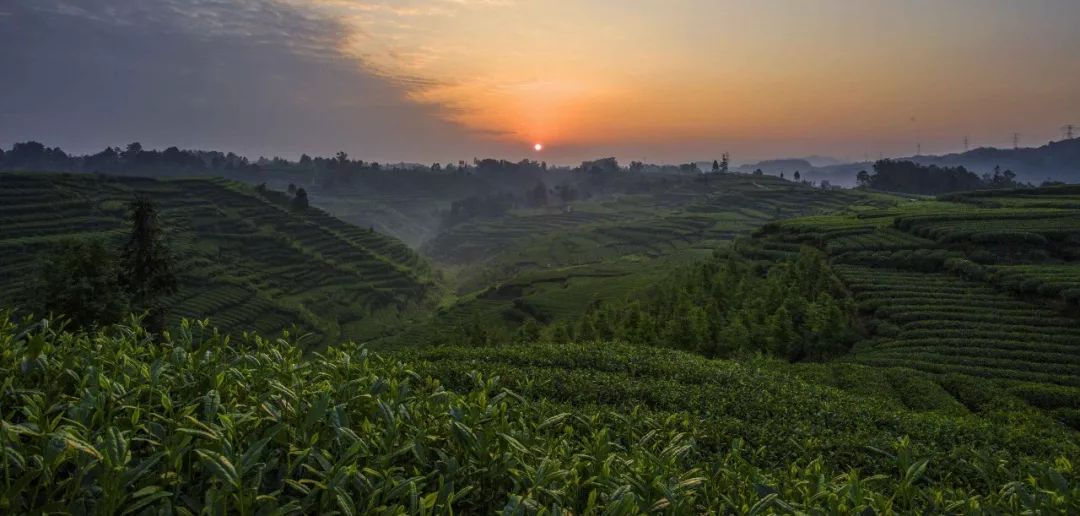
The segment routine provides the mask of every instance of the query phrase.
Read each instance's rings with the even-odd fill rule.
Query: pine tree
[[[303,211],[309,207],[309,202],[307,193],[304,188],[299,188],[295,193],[295,195],[292,201],[292,209],[295,211]]]
[[[163,298],[176,292],[177,288],[177,281],[172,269],[172,260],[164,240],[163,233],[155,206],[148,198],[138,197],[130,204],[132,229],[129,240],[124,246],[122,256],[122,281],[131,298],[132,308],[147,312],[146,328],[153,334],[158,335],[165,329],[166,309]]]

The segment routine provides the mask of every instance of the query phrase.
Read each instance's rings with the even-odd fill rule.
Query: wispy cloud
[[[0,67],[17,80],[0,81],[0,141],[39,139],[76,151],[91,151],[140,139],[144,144],[223,148],[252,154],[329,153],[342,149],[367,159],[389,160],[462,158],[461,149],[478,147],[470,132],[445,120],[452,118],[451,110],[411,100],[411,91],[433,86],[435,80],[422,75],[381,75],[372,71],[363,60],[346,51],[346,42],[363,31],[321,11],[296,7],[287,2],[267,0],[15,0],[9,16],[0,17]]]
[[[124,81],[104,77],[135,77],[185,102],[237,113],[234,105],[262,105],[241,116],[264,121],[269,111],[285,113],[375,139],[376,130],[344,118],[376,117],[385,129],[390,111],[404,117],[404,125],[437,125],[459,135],[478,134],[505,142],[545,141],[552,148],[653,144],[675,149],[726,147],[733,151],[799,153],[786,142],[813,144],[813,150],[841,154],[886,151],[878,142],[908,148],[917,136],[930,149],[934,138],[955,140],[958,133],[989,142],[992,132],[1056,133],[1061,113],[1080,110],[1080,61],[1074,59],[1080,36],[1071,22],[1080,16],[1076,0],[948,2],[921,10],[906,2],[826,0],[811,2],[769,2],[753,0],[269,0],[0,0],[0,67],[42,80],[0,81],[1,131],[35,119],[12,119],[34,102],[47,102],[37,89],[62,100],[95,97],[59,87],[79,76],[84,89],[104,99]],[[199,84],[185,89],[153,80],[151,70],[180,84]],[[44,62],[51,62],[59,72],[46,78]],[[320,105],[349,106],[339,112],[319,110]],[[156,108],[166,104],[164,98],[146,102]],[[302,115],[299,104],[319,114]]]

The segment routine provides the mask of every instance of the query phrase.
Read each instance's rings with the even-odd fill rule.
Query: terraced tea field
[[[576,320],[591,303],[623,298],[663,278],[673,268],[703,258],[776,217],[828,212],[852,206],[892,206],[899,198],[854,191],[825,191],[767,176],[731,174],[710,177],[707,182],[691,176],[670,179],[665,188],[645,194],[623,195],[609,200],[573,203],[570,210],[517,210],[504,217],[476,220],[454,226],[427,243],[422,250],[451,273],[461,297],[435,315],[430,321],[413,325],[395,339],[396,346],[429,341],[431,335],[443,335],[465,326],[480,326],[508,336],[521,324],[533,319],[542,323]]]
[[[4,514],[114,512],[122,507],[169,513],[529,514],[548,507],[561,514],[953,514],[1073,514],[1078,509],[1075,464],[1080,455],[1074,434],[1036,411],[1015,408],[999,421],[964,413],[914,412],[887,402],[805,382],[763,364],[710,360],[689,353],[615,343],[429,349],[391,358],[347,342],[307,356],[287,338],[225,337],[210,331],[179,332],[165,345],[146,346],[143,329],[76,335],[0,320],[0,375],[8,386],[0,392],[0,418],[4,423],[0,457],[7,495],[0,504]],[[52,438],[41,437],[38,424],[50,424]]]
[[[852,291],[861,308],[890,327],[877,329],[883,337],[864,343],[856,352],[854,360],[874,365],[911,367],[938,373],[955,372],[985,377],[1074,386],[1080,386],[1080,327],[1076,319],[1062,316],[1059,312],[1041,305],[1019,300],[988,285],[941,273],[923,273],[840,265],[835,269]]]
[[[568,210],[519,210],[506,217],[478,220],[453,227],[428,242],[422,250],[434,260],[449,266],[480,262],[490,265],[511,264],[515,270],[582,264],[632,254],[659,256],[703,242],[727,241],[773,219],[837,210],[858,203],[875,202],[871,195],[848,191],[823,191],[771,177],[727,174],[702,182],[690,177],[675,178],[666,188],[645,194],[622,195],[613,200],[573,203]]]
[[[1080,293],[1080,193],[1073,186],[999,192],[982,192],[952,196],[943,201],[908,201],[887,209],[850,210],[839,214],[782,221],[766,225],[746,247],[750,254],[780,256],[793,253],[799,244],[817,247],[829,254],[835,270],[850,289],[866,322],[869,338],[856,346],[847,361],[883,368],[910,368],[941,378],[956,374],[992,380],[1035,406],[1049,410],[1076,427],[1080,421]]]
[[[0,304],[23,305],[29,295],[37,258],[52,243],[67,238],[105,238],[119,246],[127,232],[126,205],[137,193],[154,199],[167,232],[169,245],[177,258],[180,290],[170,301],[172,317],[206,318],[226,330],[255,330],[271,334],[295,324],[326,339],[372,338],[397,323],[397,314],[425,300],[433,286],[426,264],[402,242],[340,221],[316,209],[294,213],[276,197],[226,180],[204,179],[158,181],[139,178],[116,178],[87,175],[1,174],[0,185],[0,288],[5,293]]]

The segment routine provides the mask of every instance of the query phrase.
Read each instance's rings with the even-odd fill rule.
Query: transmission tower
[[[966,153],[969,149],[969,139],[966,135],[963,140],[963,144],[964,150]]]
[[[1062,129],[1066,140],[1070,140],[1074,138],[1074,134],[1075,126],[1074,124],[1068,124],[1062,127]]]
[[[1014,149],[1018,149],[1021,135],[1020,133],[1013,133],[1013,145]]]
[[[919,156],[923,155],[922,154],[921,149],[921,142],[920,142],[918,143],[917,144],[917,151],[916,155]]]

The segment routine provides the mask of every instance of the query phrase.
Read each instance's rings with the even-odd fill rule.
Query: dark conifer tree
[[[304,188],[300,188],[296,190],[295,195],[292,202],[292,209],[296,211],[303,211],[309,207],[309,202],[307,193]]]
[[[164,237],[156,209],[152,201],[144,197],[138,197],[130,205],[130,218],[132,225],[130,237],[123,249],[122,260],[122,280],[130,296],[133,308],[147,313],[146,327],[152,333],[159,336],[164,329],[167,311],[164,301],[165,297],[176,292],[177,282],[173,270],[172,258],[164,241]]]

